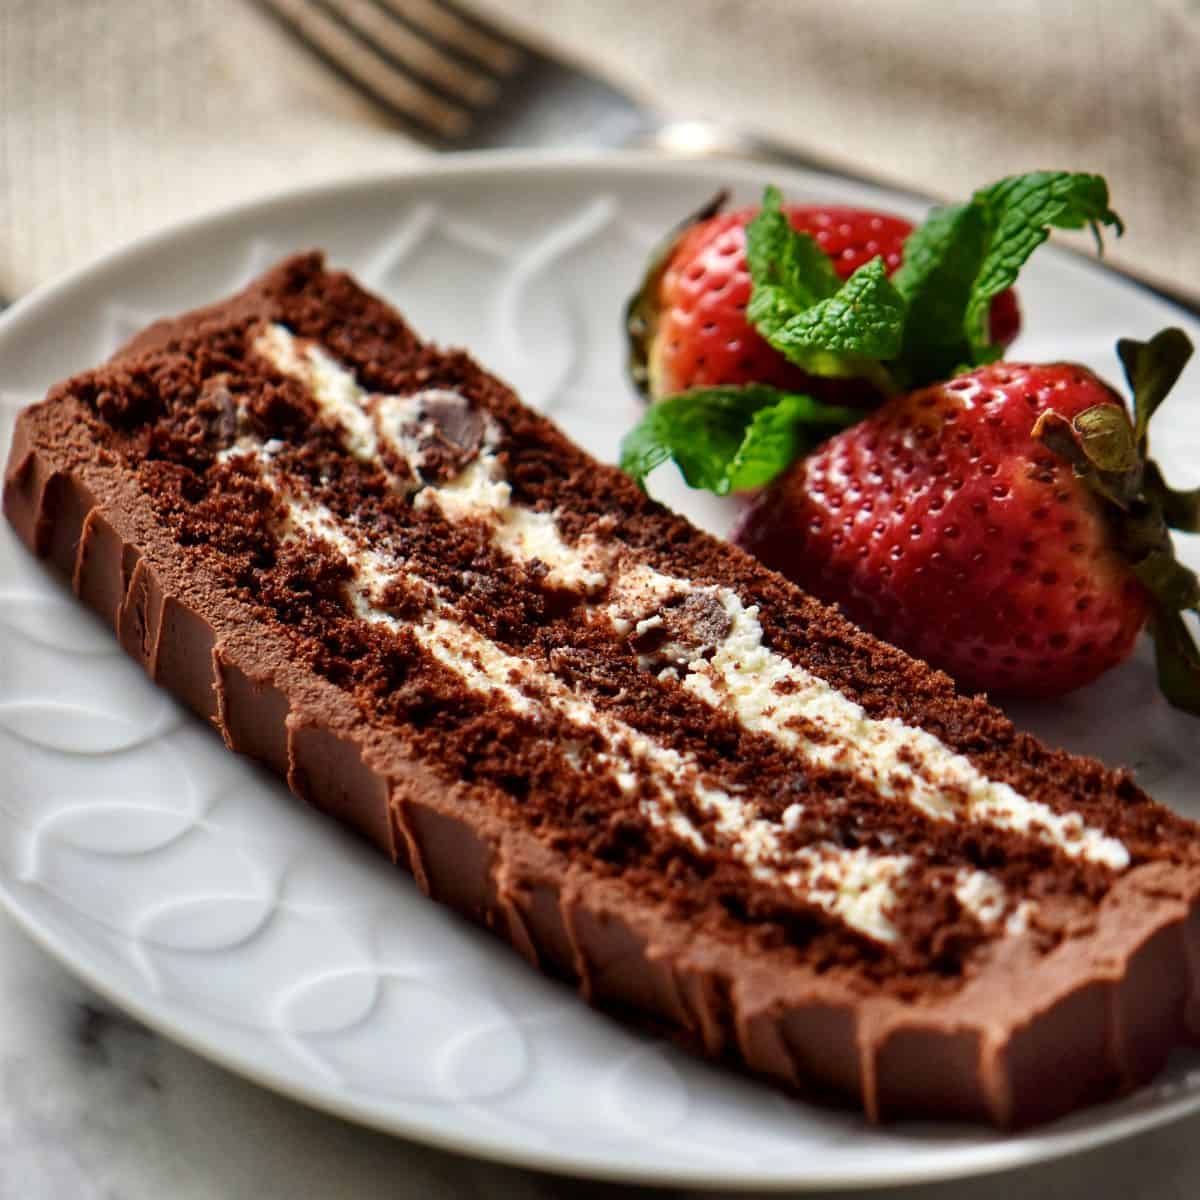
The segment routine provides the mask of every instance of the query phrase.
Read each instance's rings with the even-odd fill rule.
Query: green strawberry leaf
[[[1132,421],[1124,405],[1101,401],[1069,419],[1050,407],[1039,415],[1030,435],[1068,464],[1101,503],[1109,542],[1144,588],[1151,603],[1149,627],[1154,642],[1159,686],[1169,703],[1200,717],[1200,648],[1183,614],[1200,610],[1200,576],[1177,558],[1170,530],[1200,531],[1200,489],[1180,493],[1169,488],[1157,463],[1146,457],[1148,422],[1182,372],[1193,348],[1183,331],[1169,327],[1146,343],[1124,338],[1117,346],[1134,397]]]
[[[992,300],[1016,281],[1020,269],[1038,246],[1047,240],[1051,228],[1076,229],[1090,226],[1102,251],[1101,225],[1113,226],[1119,236],[1125,229],[1119,216],[1109,208],[1107,183],[1101,176],[1081,173],[1040,171],[1006,178],[976,193],[970,204],[984,206],[989,230],[988,245],[973,284],[964,319],[965,332],[974,356],[989,349],[988,317]]]
[[[860,411],[821,404],[809,396],[779,391],[759,384],[741,387],[697,389],[672,396],[652,406],[621,443],[620,465],[643,488],[646,475],[669,459],[675,461],[689,486],[721,494],[763,486],[821,440],[862,418]]]
[[[1181,329],[1171,327],[1161,331],[1148,342],[1141,342],[1134,339],[1120,339],[1117,343],[1117,351],[1133,396],[1135,435],[1139,448],[1145,452],[1149,422],[1154,413],[1177,381],[1193,352],[1192,342]]]
[[[1200,533],[1200,488],[1181,491],[1170,487],[1154,459],[1145,459],[1143,489],[1147,497],[1157,504],[1168,528],[1184,532]]]
[[[1133,572],[1163,609],[1173,612],[1195,609],[1200,603],[1200,580],[1195,573],[1176,559],[1170,538],[1158,515],[1152,512],[1144,519],[1150,535],[1160,540],[1160,545],[1130,565]]]
[[[1150,420],[1182,373],[1193,352],[1191,340],[1181,329],[1171,327],[1161,331],[1147,342],[1120,338],[1116,347],[1133,397],[1134,433],[1139,458],[1143,463],[1142,486],[1147,497],[1154,502],[1168,528],[1189,532],[1200,532],[1200,489],[1178,491],[1169,486],[1154,460],[1148,458],[1148,431]]]
[[[1157,675],[1161,691],[1170,704],[1200,717],[1200,651],[1181,613],[1160,608],[1151,617],[1150,628],[1155,647]]]

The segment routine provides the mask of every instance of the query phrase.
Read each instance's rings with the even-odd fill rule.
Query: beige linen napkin
[[[0,293],[11,298],[111,247],[175,220],[294,185],[408,161],[422,151],[395,135],[379,112],[298,46],[249,0],[0,0]]]
[[[1200,296],[1200,4],[1184,0],[717,0],[476,0],[475,7],[562,52],[589,62],[663,107],[754,125],[847,166],[937,194],[955,196],[992,177],[1038,165],[1106,172],[1130,232],[1112,251],[1113,261]],[[0,0],[0,294],[16,295],[115,244],[179,218],[290,185],[408,161],[425,152],[390,129],[382,117],[309,56],[248,0]]]
[[[958,198],[984,182],[1015,172],[1043,167],[1099,171],[1109,178],[1115,206],[1129,225],[1127,236],[1111,248],[1111,260],[1200,299],[1200,0],[650,0],[472,0],[477,7],[605,69],[613,77],[681,113],[699,114],[758,127],[838,164],[935,195]]]

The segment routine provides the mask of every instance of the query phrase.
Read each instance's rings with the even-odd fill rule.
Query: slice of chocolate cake
[[[1013,1125],[1045,1119],[1148,1080],[1176,1042],[1200,1034],[1200,846],[1195,827],[1148,799],[1125,773],[1042,747],[980,699],[957,695],[948,679],[868,636],[755,562],[650,501],[616,469],[598,464],[465,356],[424,345],[390,308],[311,255],[288,260],[231,301],[148,329],[106,365],[64,383],[20,417],[6,475],[4,509],[27,546],[57,566],[153,677],[219,730],[231,748],[267,762],[297,794],[354,827],[412,872],[424,891],[493,929],[541,968],[575,981],[590,1002],[650,1019],[699,1048],[796,1088],[859,1101],[872,1118],[949,1114]]]

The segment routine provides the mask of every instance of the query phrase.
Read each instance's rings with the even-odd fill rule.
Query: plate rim
[[[573,170],[602,174],[616,170],[633,175],[666,170],[711,178],[718,187],[733,173],[748,177],[768,173],[813,185],[825,180],[841,190],[852,190],[883,204],[919,212],[942,202],[899,185],[839,173],[835,170],[755,160],[711,157],[666,157],[653,151],[625,149],[504,148],[447,152],[377,169],[368,169],[288,187],[276,188],[251,198],[212,208],[126,239],[37,286],[0,311],[0,337],[6,335],[8,326],[35,312],[58,295],[182,237],[194,235],[286,205],[301,206],[335,194],[457,174],[478,175],[516,171],[527,174]],[[1043,245],[1039,258],[1096,273],[1139,294],[1143,300],[1192,324],[1200,323],[1200,314],[1156,288],[1152,282],[1136,277],[1103,260],[1062,244]]]
[[[0,879],[0,903],[33,942],[110,1003],[186,1049],[280,1095],[343,1120],[452,1153],[560,1175],[623,1183],[686,1187],[693,1190],[814,1191],[888,1187],[982,1176],[1067,1157],[1119,1141],[1200,1111],[1200,1090],[1082,1128],[1053,1132],[1025,1131],[967,1148],[949,1148],[937,1163],[867,1168],[833,1174],[807,1167],[801,1176],[773,1171],[735,1179],[703,1167],[648,1167],[527,1147],[509,1149],[498,1135],[443,1134],[433,1123],[387,1115],[369,1104],[297,1082],[206,1036],[203,1016],[174,1012],[112,986],[93,957],[83,959]],[[869,203],[916,211],[924,201],[901,189],[820,169],[741,160],[665,158],[651,152],[505,149],[454,153],[277,190],[189,217],[125,241],[35,288],[0,314],[0,365],[9,341],[20,337],[21,329],[77,290],[128,268],[181,240],[221,235],[221,231],[289,207],[316,206],[338,196],[459,177],[484,178],[490,175],[556,175],[581,171],[595,176],[659,174],[668,177],[712,180],[713,184],[760,182],[768,174],[786,186],[820,187],[824,181],[844,197],[855,192]],[[1194,326],[1197,317],[1141,280],[1064,247],[1049,246],[1042,254],[1072,269],[1096,272],[1117,285],[1138,293],[1140,300]],[[837,1156],[854,1144],[849,1140],[830,1152]]]

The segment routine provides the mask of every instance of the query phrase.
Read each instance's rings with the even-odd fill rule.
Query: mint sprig
[[[965,331],[965,321],[989,239],[988,215],[985,206],[972,203],[934,210],[924,224],[906,239],[903,262],[891,280],[904,299],[906,308],[902,349],[891,369],[892,375],[905,375],[910,381],[930,380],[953,373],[961,364],[974,363]]]
[[[794,232],[781,208],[782,196],[777,188],[766,187],[760,212],[747,228],[746,243],[747,264],[754,285],[747,311],[747,319],[768,341],[778,334],[791,318],[835,295],[842,285],[831,260],[812,237]]]
[[[1107,183],[1098,175],[1042,171],[1006,178],[977,192],[966,204],[937,209],[906,239],[904,262],[889,282],[879,258],[859,269],[835,294],[828,281],[833,266],[810,236],[790,229],[777,189],[766,188],[761,211],[747,228],[747,256],[753,287],[747,318],[769,343],[812,375],[867,378],[885,393],[917,387],[995,360],[1002,350],[989,337],[988,320],[992,300],[1015,282],[1020,269],[1053,228],[1076,229],[1091,225],[1099,243],[1102,224],[1124,231],[1119,216],[1109,208]]]
[[[673,458],[689,486],[722,495],[763,486],[820,441],[861,418],[862,411],[823,404],[806,395],[784,392],[761,384],[738,387],[697,389],[675,395],[651,407],[638,425],[627,434],[621,445],[620,466],[641,485],[652,470]]]
[[[747,261],[752,283],[746,319],[770,345],[814,377],[866,380],[882,395],[913,389],[996,360],[1003,350],[990,339],[989,319],[992,300],[1012,285],[1025,262],[1052,230],[1091,227],[1099,244],[1103,225],[1123,233],[1123,222],[1109,206],[1107,184],[1100,175],[1040,171],[1006,178],[976,192],[965,204],[938,208],[906,239],[903,264],[889,280],[882,258],[870,260],[843,283],[814,237],[791,229],[778,188],[766,188],[760,211],[746,229]],[[811,398],[754,385],[688,391],[653,405],[623,444],[622,464],[640,483],[653,467],[674,458],[690,485],[720,493],[766,483],[819,440],[864,414],[820,404]]]
[[[903,299],[889,281],[882,260],[877,258],[860,267],[835,294],[792,316],[767,338],[770,344],[813,375],[842,378],[866,378],[883,391],[890,391],[891,379],[882,365],[899,353],[903,335],[904,309]]]
[[[1107,182],[1100,176],[1080,173],[1042,171],[1006,178],[976,193],[970,204],[981,206],[987,215],[988,245],[974,282],[964,319],[965,331],[974,356],[987,355],[978,361],[987,361],[998,356],[987,335],[988,312],[992,299],[1014,284],[1020,270],[1036,248],[1047,239],[1052,228],[1071,230],[1091,227],[1099,253],[1103,252],[1102,226],[1114,227],[1119,237],[1125,229],[1119,216],[1109,207]]]
[[[794,231],[782,211],[779,190],[767,187],[760,212],[747,228],[747,261],[753,285],[746,318],[773,347],[815,376],[867,378],[885,391],[890,381],[875,365],[894,357],[900,348],[904,321],[903,300],[889,281],[882,260],[871,260],[842,284],[829,257],[811,236]]]

